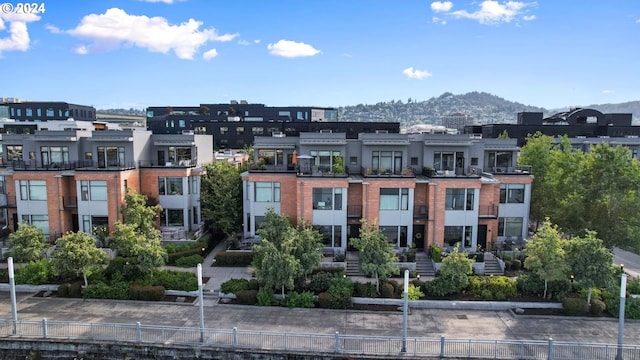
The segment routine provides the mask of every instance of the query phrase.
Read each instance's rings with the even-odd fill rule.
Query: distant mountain
[[[338,107],[339,121],[389,121],[400,122],[402,127],[418,124],[440,124],[442,116],[457,113],[462,113],[472,116],[475,123],[483,124],[496,123],[515,123],[518,112],[528,111],[543,112],[546,116],[557,112],[569,110],[569,108],[549,110],[541,107],[532,106],[506,100],[500,97],[484,92],[471,92],[459,95],[455,95],[449,92],[445,92],[441,95],[425,101],[417,101],[409,98],[406,103],[401,100],[392,100],[388,102],[382,102],[372,105],[360,104],[353,106]],[[613,112],[633,113],[635,122],[640,121],[640,101],[626,103],[580,106],[586,108],[592,108],[606,113]]]

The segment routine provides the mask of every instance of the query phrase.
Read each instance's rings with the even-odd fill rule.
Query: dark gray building
[[[72,104],[65,102],[51,102],[27,101],[3,102],[0,104],[0,118],[12,119],[16,121],[25,121],[42,122],[50,120],[65,120],[70,118],[81,121],[96,121],[96,109],[91,106]]]

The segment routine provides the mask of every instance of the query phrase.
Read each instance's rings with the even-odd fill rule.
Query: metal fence
[[[349,355],[365,354],[369,355],[396,356],[402,353],[403,346],[406,354],[416,357],[464,358],[475,359],[547,359],[552,360],[617,359],[619,349],[622,360],[640,360],[640,346],[624,346],[618,349],[618,345],[560,342],[550,339],[546,341],[518,340],[485,340],[457,339],[408,337],[404,340],[399,337],[391,337],[333,334],[314,334],[284,333],[231,329],[206,329],[135,324],[119,324],[58,321],[44,321],[14,321],[0,320],[0,337],[8,338],[12,337],[54,340],[59,339],[141,343],[171,345],[196,345],[204,348],[213,347],[283,351],[295,351]]]

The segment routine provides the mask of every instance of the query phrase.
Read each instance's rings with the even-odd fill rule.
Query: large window
[[[342,210],[342,188],[313,188],[313,210]]]
[[[338,162],[337,158],[342,156],[340,151],[319,151],[311,150],[310,154],[314,159],[313,163],[318,167],[320,171],[327,172],[332,172],[334,163]]]
[[[524,199],[525,185],[523,184],[501,184],[500,193],[500,203],[524,203]]]
[[[5,176],[0,176],[0,194],[6,194],[6,185]]]
[[[23,160],[23,146],[21,145],[6,145],[7,159],[10,161],[16,161]]]
[[[455,247],[455,245],[459,243],[461,247],[468,248],[472,247],[472,226],[445,226],[444,233],[444,243],[450,247]]]
[[[433,168],[437,171],[455,171],[456,167],[461,168],[464,166],[464,152],[434,152]]]
[[[409,188],[380,188],[380,210],[408,210],[409,194]]]
[[[490,167],[495,167],[497,171],[505,171],[512,166],[512,152],[496,151],[489,151],[488,154],[488,162]]]
[[[199,194],[199,190],[198,183],[199,185],[198,179],[199,181],[199,176],[189,176],[188,180],[189,182],[189,187],[188,189],[190,194]]]
[[[99,216],[83,215],[82,217],[83,227],[83,231],[95,235],[100,232],[107,230],[108,226],[108,217],[103,216]]]
[[[192,159],[191,154],[191,147],[168,147],[168,161],[174,164],[179,164],[181,160],[187,161]]]
[[[342,247],[342,226],[334,225],[322,225],[318,227],[318,231],[322,234],[323,238],[323,244],[327,247]]]
[[[445,202],[446,210],[474,210],[474,203],[475,189],[471,188],[466,189],[464,188],[446,188],[446,197]]]
[[[407,234],[408,226],[379,226],[379,228],[382,233],[387,239],[389,243],[396,247],[407,247]]]
[[[184,227],[184,209],[164,209],[161,215],[161,223],[163,226]]]
[[[98,167],[102,168],[107,167],[116,166],[124,166],[125,162],[125,152],[124,147],[107,147],[101,146],[97,148],[98,152]]]
[[[159,177],[159,195],[183,195],[183,177]]]
[[[69,148],[66,146],[41,146],[41,159],[43,165],[56,164],[69,164]]]
[[[402,151],[372,151],[372,168],[380,174],[400,174],[402,170]]]
[[[93,181],[83,180],[80,181],[81,191],[81,197],[82,201],[107,201],[107,181]]]
[[[0,208],[0,228],[4,228],[8,226],[8,209],[6,208]]]
[[[46,181],[42,180],[19,180],[20,192],[20,200],[42,201],[47,201],[46,185]]]
[[[28,224],[36,227],[41,230],[44,234],[48,235],[49,233],[49,226],[48,215],[22,215],[22,222],[28,223]]]
[[[255,185],[255,198],[254,196],[256,202],[280,202],[280,182],[256,182]]]
[[[258,158],[263,160],[265,165],[284,165],[283,156],[283,150],[279,149],[258,149]]]
[[[516,237],[522,236],[523,222],[523,217],[500,217],[498,224],[498,236],[518,236]]]

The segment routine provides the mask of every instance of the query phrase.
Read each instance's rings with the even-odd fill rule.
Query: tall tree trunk
[[[283,299],[285,298],[285,287],[283,284],[281,287],[281,291]]]
[[[587,299],[587,303],[590,308],[591,302],[592,290],[591,286],[588,290]]]
[[[88,282],[87,277],[85,272],[83,272],[83,276],[85,288],[88,286]]]
[[[547,295],[548,282],[546,278],[544,281],[544,289],[543,298],[546,299]]]
[[[380,294],[380,286],[379,281],[378,274],[379,273],[375,272],[376,286],[376,290],[377,294]]]

